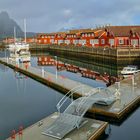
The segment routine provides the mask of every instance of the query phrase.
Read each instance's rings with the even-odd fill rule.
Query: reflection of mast
[[[17,93],[21,92],[22,89],[24,94],[26,91],[26,76],[21,74],[22,73],[16,72],[15,71],[16,83],[17,89]]]

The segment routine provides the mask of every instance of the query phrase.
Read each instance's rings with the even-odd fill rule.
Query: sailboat
[[[29,44],[26,43],[26,20],[24,20],[24,42],[16,42],[16,30],[14,27],[14,40],[15,40],[14,44],[10,44],[9,47],[9,49],[11,53],[10,52],[10,56],[9,60],[10,59],[13,61],[18,62],[16,63],[30,62],[31,54],[30,56],[29,48]]]
[[[29,44],[27,44],[26,39],[26,21],[24,18],[24,42],[17,42],[16,39],[16,29],[14,26],[14,44],[9,44],[9,50],[11,51],[13,51],[16,52],[14,51],[18,52],[22,50],[24,50],[28,51],[29,49]]]

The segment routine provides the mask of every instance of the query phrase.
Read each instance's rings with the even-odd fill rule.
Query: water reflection
[[[3,72],[7,72],[8,71],[8,67],[2,64],[0,64],[0,71]]]
[[[1,111],[0,120],[0,139],[3,140],[10,135],[11,131],[14,129],[18,129],[20,125],[24,125],[24,128],[47,116],[56,111],[56,105],[58,101],[64,96],[58,92],[43,85],[25,76],[10,69],[9,68],[5,75],[2,74],[4,73],[0,71],[0,75],[1,79],[0,84],[1,85],[0,92],[0,113]]]
[[[63,96],[62,94],[29,78],[25,76],[6,67],[6,73],[5,70],[3,72],[3,65],[0,71],[0,87],[1,85],[0,92],[0,128],[0,140],[3,140],[10,135],[12,130],[15,129],[17,133],[19,126],[23,125],[24,128],[38,121],[56,111],[56,105],[58,102]],[[123,121],[123,123],[117,126],[118,125],[111,125],[110,129],[106,133],[101,139],[102,140],[116,140],[120,139],[127,140],[138,139],[140,138],[139,129],[140,131],[140,126],[138,122],[138,121],[140,117],[140,108],[138,108],[127,120]],[[81,75],[70,72],[65,70],[58,71],[58,75],[66,76],[70,78],[75,80],[79,80],[80,82],[84,82],[94,87],[97,86],[103,86],[105,85],[101,83],[93,80],[81,77]],[[67,63],[85,68],[90,68],[91,67],[95,67],[90,64],[86,63],[82,63],[75,60],[64,59],[65,58],[58,57],[58,60],[63,61],[61,62]],[[31,59],[31,65],[37,67],[43,67],[37,63],[38,58],[37,57],[41,55],[39,53],[37,56],[33,56]],[[44,66],[44,69],[53,73],[55,73],[57,67],[53,66]],[[107,70],[99,67],[101,66],[97,66],[97,70],[101,70],[105,71]],[[0,56],[3,57],[5,56],[4,52]],[[111,74],[111,71],[115,69],[113,68],[109,70]],[[62,59],[65,61],[60,60]],[[8,52],[7,55],[8,57]],[[96,69],[91,69],[94,70]],[[2,73],[5,72],[4,74]]]

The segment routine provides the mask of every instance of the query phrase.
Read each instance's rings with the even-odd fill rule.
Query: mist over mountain
[[[71,30],[83,29],[85,27],[81,26],[76,26],[78,27],[63,27],[58,30],[58,32],[63,32]]]
[[[19,37],[24,37],[24,33],[21,29],[19,25],[12,19],[9,17],[8,13],[4,11],[5,12],[1,12],[0,15],[0,39],[8,37],[13,37],[14,35],[14,26],[16,29],[16,36]],[[35,35],[35,33],[27,33],[27,37],[30,37]]]

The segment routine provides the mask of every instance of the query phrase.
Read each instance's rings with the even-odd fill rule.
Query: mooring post
[[[16,131],[14,130],[12,130],[11,134],[11,138],[12,140],[16,138]]]
[[[134,87],[135,83],[135,79],[133,78],[135,78],[133,74],[132,76],[132,84]]]
[[[43,78],[44,76],[44,68],[43,66],[41,70],[42,76]]]

